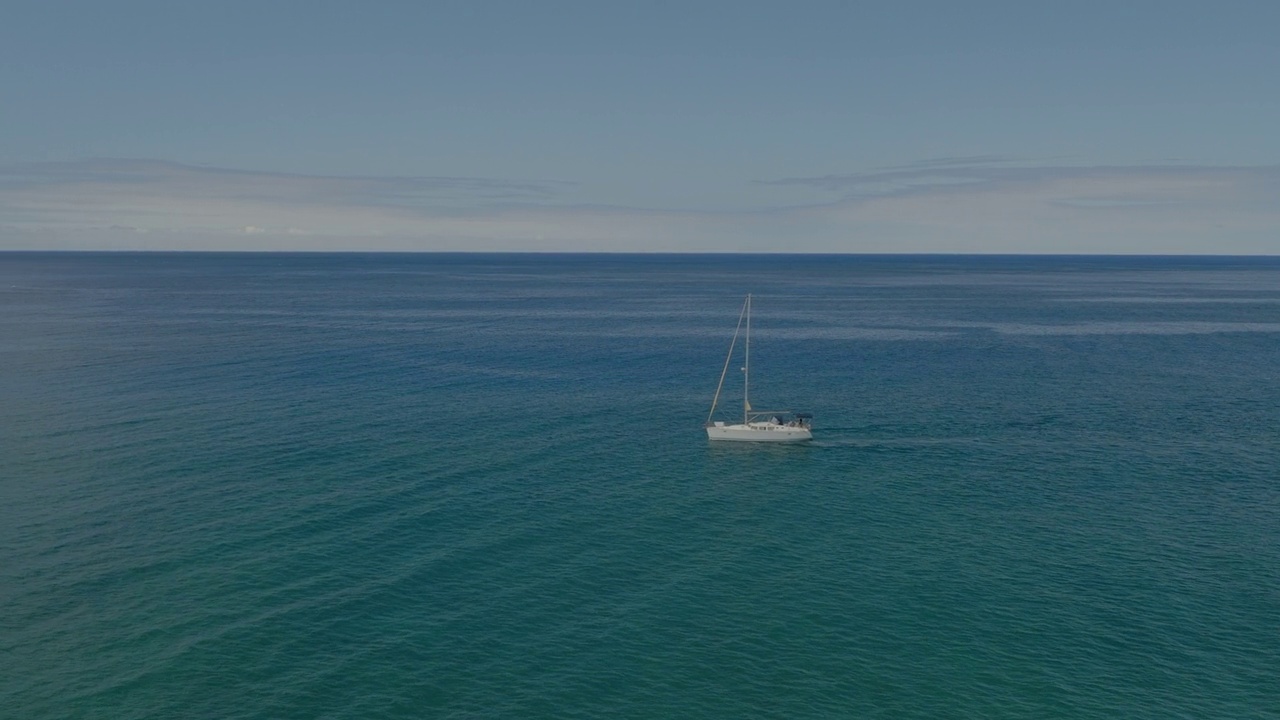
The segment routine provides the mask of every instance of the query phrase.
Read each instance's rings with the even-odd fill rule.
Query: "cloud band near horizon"
[[[149,160],[107,159],[0,166],[0,250],[363,250],[367,251],[858,252],[1232,254],[1280,254],[1280,166],[1108,166],[1030,165],[986,157],[945,159],[862,173],[754,181],[758,186],[785,188],[790,199],[798,187],[811,195],[809,203],[782,202],[734,212],[586,205],[574,201],[574,182],[482,178],[313,176],[194,166]]]

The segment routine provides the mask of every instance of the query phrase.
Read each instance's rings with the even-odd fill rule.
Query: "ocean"
[[[0,718],[1280,718],[1280,258],[1137,257],[66,253],[0,253]],[[702,428],[745,294],[753,293],[752,405],[814,413],[814,442],[795,446],[709,443]],[[741,382],[731,370],[725,391],[730,415],[740,406]]]

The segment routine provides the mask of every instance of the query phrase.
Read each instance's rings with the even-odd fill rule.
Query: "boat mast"
[[[749,413],[751,409],[748,397],[749,385],[749,361],[750,339],[750,322],[751,294],[747,294],[746,307],[745,311],[746,317],[744,361],[743,374],[744,372],[744,425],[748,424]]]

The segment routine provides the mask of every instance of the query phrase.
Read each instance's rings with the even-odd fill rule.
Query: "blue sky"
[[[1280,253],[1280,4],[1257,2],[670,2],[57,2],[4,2],[0,36],[0,248],[701,251]]]

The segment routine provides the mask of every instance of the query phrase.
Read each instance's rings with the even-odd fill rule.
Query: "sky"
[[[254,2],[0,1],[0,249],[229,250],[1280,254],[1280,4],[1257,1],[862,2],[466,0]]]

